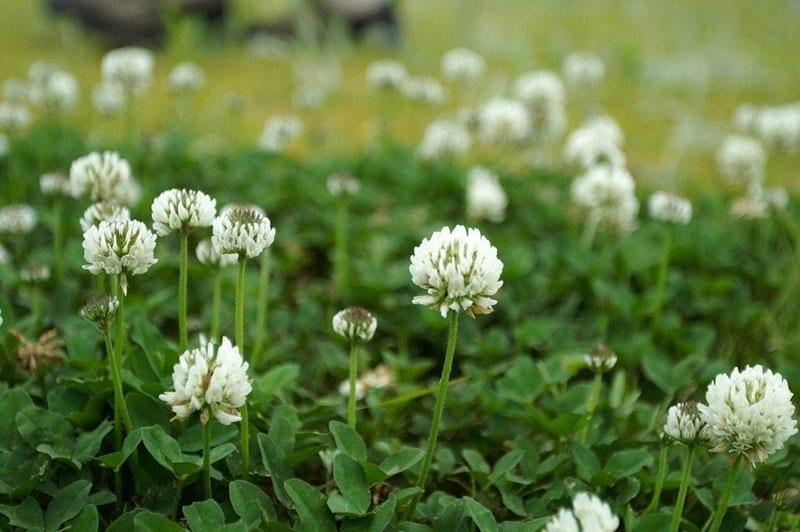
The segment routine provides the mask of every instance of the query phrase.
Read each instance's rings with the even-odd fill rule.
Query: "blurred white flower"
[[[446,226],[426,238],[414,249],[409,270],[414,284],[426,291],[425,295],[415,296],[412,303],[425,305],[438,310],[444,318],[450,311],[459,312],[463,311],[470,317],[491,313],[497,301],[493,298],[503,283],[500,279],[504,264],[497,258],[497,249],[475,228],[468,229],[458,224],[453,230]]]
[[[366,342],[372,339],[377,327],[377,319],[368,311],[361,307],[349,307],[336,313],[332,320],[332,327],[335,332],[341,336],[350,340]]]
[[[661,191],[653,193],[649,198],[648,203],[648,210],[651,218],[659,221],[685,225],[688,224],[692,217],[692,204],[688,199],[672,193]]]
[[[79,87],[77,79],[72,73],[61,70],[54,70],[47,75],[41,77],[38,81],[31,84],[30,91],[30,98],[33,103],[51,110],[59,112],[66,112],[75,108],[79,99]]]
[[[270,118],[266,121],[262,132],[258,142],[258,147],[266,152],[275,153],[283,152],[288,147],[291,142],[302,134],[303,130],[303,124],[298,118],[291,116],[275,116]]]
[[[737,128],[744,133],[753,134],[756,132],[756,126],[758,118],[759,108],[756,106],[749,104],[742,104],[735,109],[734,116],[734,122]]]
[[[47,173],[40,176],[39,183],[42,194],[50,196],[60,195],[63,196],[75,196],[74,192],[72,188],[71,182],[67,176],[59,172],[55,172],[51,173]]]
[[[572,504],[572,511],[562,508],[544,528],[544,532],[615,532],[619,526],[619,518],[613,514],[610,507],[596,496],[582,492],[574,496]]]
[[[561,508],[558,512],[546,525],[543,532],[582,532],[572,511],[564,508]]]
[[[664,433],[669,437],[678,442],[685,444],[692,444],[705,437],[705,424],[700,415],[697,403],[693,401],[687,401],[671,406],[667,414],[667,418],[663,428]]]
[[[754,465],[764,461],[773,453],[781,449],[789,438],[797,432],[797,423],[794,417],[795,410],[792,400],[793,395],[786,380],[779,374],[758,365],[746,367],[741,373],[737,367],[729,375],[720,373],[708,387],[706,393],[706,404],[698,405],[702,419],[707,425],[708,437],[712,446],[711,451],[727,453],[733,457],[744,456]]]
[[[36,212],[30,205],[24,204],[11,204],[4,207],[0,208],[0,233],[19,234],[24,234],[32,232],[36,225],[38,217]]]
[[[128,93],[137,94],[143,91],[150,85],[152,78],[154,61],[152,53],[146,49],[138,47],[124,47],[107,52],[102,60],[101,69],[103,79],[108,82],[115,82],[121,84]]]
[[[77,196],[88,196],[94,201],[111,201],[115,200],[126,203],[122,197],[131,178],[131,171],[129,163],[116,152],[105,151],[105,152],[93,152],[77,159],[72,164],[70,170],[70,179],[72,188]]]
[[[366,77],[369,84],[380,89],[384,89],[399,90],[408,76],[407,70],[403,64],[395,60],[379,60],[369,65],[366,72]]]
[[[789,200],[789,196],[787,190],[782,187],[767,187],[762,190],[763,200],[771,207],[778,209],[784,209],[788,206]]]
[[[548,142],[562,135],[566,127],[566,116],[564,88],[560,78],[552,71],[540,70],[523,75],[515,82],[515,91],[517,96],[527,107],[530,114],[532,133],[535,140],[539,142]]]
[[[496,175],[486,168],[480,167],[474,167],[469,171],[466,198],[468,216],[475,220],[485,219],[495,223],[503,221],[505,217],[505,211],[508,203],[508,199]]]
[[[621,149],[624,139],[622,131],[618,124],[612,118],[603,116],[591,119],[575,130],[567,138],[563,152],[564,161],[570,165],[584,170],[600,164],[623,167],[625,163],[625,156]]]
[[[34,264],[23,268],[20,272],[20,278],[23,282],[35,284],[36,283],[43,283],[49,280],[51,276],[51,271],[48,265]]]
[[[392,369],[385,364],[381,364],[373,369],[366,372],[359,380],[361,382],[369,389],[382,389],[392,387],[396,381],[396,376]]]
[[[173,67],[169,74],[169,84],[171,89],[176,92],[194,92],[201,88],[205,82],[205,75],[203,69],[196,64],[191,62],[182,62]]]
[[[571,195],[576,204],[586,212],[590,223],[600,224],[623,233],[631,232],[636,226],[636,220],[639,208],[639,202],[635,195],[635,182],[632,176],[623,168],[602,165],[591,168],[584,174],[573,181],[571,188]]]
[[[213,342],[201,337],[200,347],[184,352],[173,369],[172,377],[174,390],[162,393],[159,398],[170,405],[175,415],[175,419],[184,420],[196,411],[201,412],[201,422],[206,423],[212,414],[223,426],[242,420],[239,411],[252,389],[251,383],[247,375],[248,363],[244,361],[237,347],[232,345],[228,337],[223,337],[218,349]]]
[[[106,273],[111,274],[129,273],[133,275],[138,275],[147,272],[151,266],[157,262],[154,253],[156,242],[156,235],[147,228],[144,223],[136,220],[124,220],[120,221],[103,221],[85,231],[83,235],[84,258],[87,264],[82,267],[94,274]]]
[[[4,80],[0,94],[3,100],[13,104],[23,104],[29,102],[30,90],[30,84],[24,80],[13,78]]]
[[[92,93],[92,103],[94,110],[103,115],[111,116],[119,114],[125,109],[126,103],[126,99],[124,87],[119,82],[113,82],[103,81],[96,85]]]
[[[446,98],[446,94],[444,88],[438,81],[433,78],[424,76],[408,77],[402,82],[401,89],[404,96],[408,98],[409,100],[432,104],[440,104],[444,102]]]
[[[220,254],[215,250],[210,237],[199,242],[196,249],[196,254],[198,261],[202,264],[213,267],[226,267],[235,265],[238,260],[238,256],[235,254]]]
[[[368,388],[364,382],[358,379],[355,384],[355,392],[356,400],[362,400],[366,395]],[[345,380],[339,384],[339,394],[345,397],[349,397],[349,381]]]
[[[57,66],[47,62],[39,60],[31,64],[28,71],[28,75],[30,82],[34,85],[40,85],[46,82],[46,81],[51,75],[59,70]]]
[[[153,227],[158,235],[163,236],[173,233],[183,233],[193,228],[211,226],[216,215],[216,201],[201,191],[182,189],[170,189],[159,194],[152,203],[151,214],[153,221]]]
[[[785,106],[765,107],[759,109],[755,118],[754,131],[763,142],[771,149],[787,152],[795,152],[800,146],[800,106],[796,105],[783,105]]]
[[[531,133],[531,121],[527,110],[524,104],[517,100],[497,97],[491,100],[483,105],[479,112],[479,129],[481,137],[486,143],[520,143],[529,137]]]
[[[97,226],[104,221],[126,221],[130,219],[130,212],[128,208],[119,204],[112,202],[97,202],[88,207],[84,212],[80,220],[81,231],[85,232],[91,227]]]
[[[442,119],[430,123],[427,127],[422,140],[417,149],[417,153],[419,157],[426,160],[430,160],[462,154],[470,148],[472,142],[469,132],[465,126],[458,122],[449,120]]]
[[[9,129],[24,129],[32,122],[31,114],[27,106],[22,103],[5,102],[0,102],[0,128]]]
[[[592,348],[591,352],[584,355],[584,362],[587,368],[596,373],[608,372],[614,368],[618,360],[616,355],[613,351],[603,344],[598,344]]]
[[[292,98],[292,103],[297,107],[303,109],[317,109],[323,105],[328,95],[326,91],[321,87],[310,85],[301,85],[295,89]]]
[[[732,182],[741,183],[746,183],[763,180],[764,170],[766,162],[766,153],[761,143],[755,138],[739,135],[730,135],[724,139],[717,153],[717,164],[722,175]]]
[[[455,48],[445,53],[441,59],[441,72],[443,77],[449,81],[463,83],[473,83],[484,74],[486,67],[486,63],[483,57],[478,53],[472,50],[464,48]]]
[[[357,195],[361,187],[360,181],[350,174],[346,172],[337,172],[330,175],[327,180],[327,188],[330,194],[335,197],[352,196]]]
[[[587,52],[576,52],[567,56],[564,61],[563,68],[563,73],[565,78],[570,85],[581,88],[591,88],[595,87],[601,83],[605,75],[605,63],[597,56]]]
[[[223,212],[213,221],[212,242],[215,249],[219,254],[235,254],[241,258],[254,258],[258,256],[273,243],[276,231],[271,225],[270,219],[253,209],[243,208],[235,208]]]

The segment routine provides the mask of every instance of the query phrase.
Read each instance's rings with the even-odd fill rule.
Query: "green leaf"
[[[279,394],[281,390],[294,384],[300,373],[300,368],[298,364],[292,363],[287,363],[275,367],[266,373],[256,378],[253,383],[252,401],[263,409],[271,403],[275,396]]]
[[[20,435],[34,449],[55,459],[70,460],[73,446],[72,427],[68,420],[62,416],[35,406],[30,406],[19,411],[14,418]]]
[[[408,448],[397,452],[389,456],[381,462],[380,467],[389,477],[407,470],[411,468],[422,460],[424,454],[421,449],[412,448]]]
[[[491,469],[488,463],[479,452],[473,449],[463,449],[462,454],[471,471],[484,475],[489,475]]]
[[[348,455],[355,460],[359,462],[364,462],[367,458],[367,453],[366,446],[362,439],[357,432],[344,423],[334,420],[329,423],[329,429],[334,438],[337,448]]]
[[[653,459],[652,454],[646,450],[625,450],[618,452],[611,456],[606,464],[605,471],[610,475],[617,478],[623,478],[633,475],[646,466],[650,465]]]
[[[84,464],[96,455],[99,450],[104,438],[112,429],[112,424],[106,420],[96,427],[93,431],[81,433],[77,439],[72,454],[72,460],[78,463]]]
[[[147,320],[145,315],[142,313],[134,319],[133,316],[130,321],[132,324],[131,337],[132,341],[140,347],[144,353],[150,369],[153,373],[157,380],[168,373],[166,365],[166,355],[171,349],[157,328]]]
[[[534,400],[545,388],[545,382],[540,370],[529,357],[518,357],[507,371],[504,377],[500,378],[497,382],[498,396],[522,403],[528,403]]]
[[[32,531],[44,529],[44,515],[38,503],[32,497],[28,496],[19,504],[15,506],[5,505],[0,505],[0,513],[6,516],[9,521],[9,525]]]
[[[463,497],[466,506],[467,512],[481,532],[497,532],[498,528],[497,523],[491,511],[470,497]]]
[[[360,464],[348,455],[343,453],[338,453],[335,457],[333,463],[334,470],[333,471],[336,484],[343,496],[352,507],[357,515],[362,515],[366,513],[369,508],[371,499],[369,487],[364,471]]]
[[[188,463],[200,468],[200,459],[195,457],[183,454],[177,441],[165,432],[163,428],[159,425],[141,428],[142,443],[154,459],[166,469],[172,472],[179,478],[185,475],[185,472],[177,470],[175,466],[178,463]]]
[[[89,494],[92,484],[85,480],[77,480],[58,491],[53,498],[48,507],[45,520],[45,528],[48,532],[58,530],[62,524],[78,515],[86,505]]]
[[[662,513],[657,513],[648,515],[642,518],[634,528],[634,532],[660,532],[669,528],[672,517],[670,514]]]
[[[69,529],[76,532],[97,532],[99,528],[99,517],[96,505],[91,504],[84,507],[84,508],[68,525]]]
[[[216,529],[224,527],[225,523],[224,515],[222,510],[218,503],[213,500],[206,500],[197,502],[183,507],[183,514],[190,529],[194,532],[215,532]]]
[[[329,511],[326,505],[326,498],[312,486],[302,480],[296,478],[285,481],[285,489],[294,504],[297,513],[300,520],[301,530],[312,532],[335,532],[336,528],[333,516]]]
[[[488,480],[490,485],[505,477],[505,475],[515,468],[523,458],[526,453],[520,449],[515,449],[506,454],[499,459],[495,465],[494,469]],[[469,508],[469,503],[466,504]]]
[[[277,517],[273,503],[269,496],[257,486],[245,480],[234,480],[229,485],[229,495],[231,504],[235,512],[245,523],[249,527],[255,527],[262,523],[267,523],[271,521],[275,521]]]
[[[116,471],[119,469],[130,456],[142,440],[142,435],[144,428],[139,428],[127,435],[123,443],[123,447],[121,451],[100,456],[98,459],[101,463]]]
[[[384,502],[375,509],[374,515],[366,531],[367,532],[381,532],[389,526],[392,520],[397,504],[397,500],[393,493]]]
[[[159,514],[144,509],[143,511],[137,512],[133,519],[133,529],[137,532],[185,532],[185,529],[178,524]]]
[[[574,460],[577,472],[581,479],[588,481],[600,470],[600,464],[598,459],[594,453],[585,446],[577,442],[573,442],[569,446],[571,452]]]
[[[261,455],[264,468],[271,477],[273,486],[278,500],[286,506],[292,507],[292,501],[285,489],[285,483],[292,475],[292,471],[286,463],[286,457],[281,449],[267,434],[259,433],[257,439]]]
[[[33,402],[26,392],[20,389],[15,388],[10,390],[5,391],[0,394],[0,419],[7,420],[15,419],[16,414],[27,407],[33,406]],[[20,438],[20,436],[15,423],[5,422],[0,424],[0,448],[11,449]]]
[[[286,456],[293,452],[295,441],[295,434],[300,425],[296,410],[289,405],[280,405],[273,410],[268,434],[281,448]]]

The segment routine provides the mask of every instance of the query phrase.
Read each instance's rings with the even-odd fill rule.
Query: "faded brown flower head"
[[[59,337],[56,329],[51,329],[41,334],[37,340],[33,340],[26,337],[19,330],[11,330],[12,334],[16,337],[19,343],[16,353],[18,359],[23,370],[32,373],[36,372],[41,366],[55,363],[64,358],[64,354],[62,350],[64,343]]]

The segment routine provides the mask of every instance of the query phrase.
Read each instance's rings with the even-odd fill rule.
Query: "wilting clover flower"
[[[201,67],[191,62],[184,62],[176,65],[169,73],[169,84],[171,89],[176,92],[192,92],[201,88],[205,82],[205,75]]]
[[[652,194],[648,201],[648,210],[651,217],[656,220],[670,223],[686,225],[691,220],[693,211],[691,202],[687,199],[678,195],[663,191],[659,191]]]
[[[484,167],[474,167],[469,171],[466,199],[468,217],[475,219],[484,219],[494,222],[501,222],[505,217],[505,211],[508,203],[508,199],[496,175]]]
[[[39,336],[37,340],[29,339],[17,330],[11,330],[12,334],[16,337],[19,343],[15,354],[23,370],[33,374],[42,366],[52,364],[63,359],[64,355],[62,350],[64,343],[59,337],[56,329],[50,329]]]
[[[28,126],[31,121],[31,114],[27,106],[21,103],[17,104],[8,102],[0,102],[0,128],[11,129],[22,129]]]
[[[440,104],[444,102],[446,98],[444,87],[434,78],[423,76],[418,77],[407,77],[401,85],[402,94],[410,100],[415,101],[432,104]]]
[[[585,88],[591,88],[599,85],[605,75],[605,63],[597,56],[587,52],[576,52],[567,56],[564,61],[563,68],[563,74],[568,83],[576,87]]]
[[[93,152],[77,159],[72,164],[70,170],[70,177],[71,185],[76,195],[81,196],[88,196],[94,201],[116,200],[122,202],[131,178],[131,171],[129,163],[116,152],[105,151],[107,152]]]
[[[604,166],[593,167],[573,182],[571,189],[572,200],[587,213],[589,219],[592,223],[601,224],[623,233],[632,231],[636,225],[636,217],[638,213],[639,203],[635,195],[635,183],[632,176],[623,168]]]
[[[618,360],[616,354],[606,346],[603,344],[598,344],[592,348],[591,352],[584,355],[584,362],[589,369],[597,373],[607,372],[614,368]]]
[[[363,308],[355,306],[347,308],[336,313],[332,320],[332,326],[334,331],[341,336],[348,339],[356,341],[366,342],[372,339],[377,327],[377,319],[370,312]]]
[[[239,257],[235,254],[219,254],[215,249],[210,238],[206,238],[199,242],[196,249],[196,255],[199,262],[207,266],[216,267],[225,267],[235,265]]]
[[[32,102],[43,107],[60,112],[65,112],[74,109],[78,102],[79,96],[79,88],[77,79],[72,73],[61,70],[56,70],[43,77],[37,82],[31,82],[30,98]]]
[[[379,60],[369,65],[366,72],[367,81],[373,86],[382,89],[399,90],[408,76],[407,70],[403,64],[395,60]]]
[[[157,234],[164,236],[174,232],[185,232],[193,228],[211,226],[216,214],[216,201],[201,191],[182,189],[170,189],[157,196],[151,205],[151,213],[153,221],[153,227]]]
[[[491,313],[497,301],[493,298],[503,283],[500,279],[504,264],[497,258],[497,250],[478,229],[458,225],[453,229],[445,227],[426,238],[414,249],[409,270],[414,284],[425,290],[426,294],[414,297],[412,303],[429,306],[439,311],[444,318],[450,311],[459,312],[463,311],[470,317]]]
[[[610,507],[596,496],[585,493],[579,493],[573,498],[572,511],[562,508],[544,528],[544,532],[615,532],[619,526],[619,518],[613,514]]]
[[[455,48],[445,53],[441,59],[441,72],[443,77],[449,81],[463,83],[472,83],[482,76],[486,69],[486,63],[482,56],[476,52],[465,48]]]
[[[717,164],[722,175],[732,182],[741,183],[747,183],[755,181],[762,181],[766,162],[766,153],[761,143],[756,138],[738,135],[731,135],[725,138],[717,153]]]
[[[254,258],[258,256],[273,243],[276,231],[271,225],[270,219],[252,208],[235,208],[222,213],[213,221],[212,238],[212,243],[218,254],[235,254],[242,258]]]
[[[35,228],[38,218],[35,210],[30,206],[26,204],[11,204],[4,207],[0,208],[0,233],[17,234],[23,234],[30,233]]]
[[[184,420],[196,411],[201,412],[201,421],[205,424],[212,414],[221,424],[228,425],[241,420],[239,410],[245,403],[247,395],[251,392],[252,387],[247,375],[248,363],[244,361],[237,347],[232,345],[228,337],[223,337],[221,344],[218,348],[213,342],[201,337],[200,347],[184,352],[173,369],[172,377],[174,390],[163,393],[158,397],[170,405],[177,419]]]
[[[144,48],[136,47],[126,47],[108,51],[103,58],[101,66],[102,76],[105,81],[119,83],[130,93],[139,93],[146,89],[151,83],[154,62],[152,53]]]
[[[621,148],[624,138],[622,131],[617,122],[608,117],[598,117],[588,121],[583,125],[569,134],[563,150],[564,161],[571,165],[585,170],[591,167],[603,164],[614,166],[625,166],[625,156]]]
[[[96,85],[92,92],[92,103],[94,110],[103,115],[112,116],[121,113],[125,108],[126,102],[125,89],[120,83],[116,82],[103,81]]]
[[[125,220],[121,221],[103,221],[97,226],[93,226],[84,232],[83,239],[84,259],[88,263],[82,267],[94,274],[104,273],[111,274],[129,273],[133,275],[138,275],[147,272],[151,266],[157,262],[154,253],[156,242],[156,235],[146,227],[144,223],[136,220]]]
[[[49,280],[51,276],[51,271],[49,266],[40,264],[33,264],[28,266],[20,271],[20,279],[24,282],[34,284],[39,283],[43,283]]]
[[[119,301],[116,296],[106,295],[101,296],[94,296],[90,298],[80,311],[81,316],[94,324],[101,332],[109,330],[119,307]]]
[[[80,227],[83,232],[87,231],[90,227],[98,226],[101,222],[105,221],[109,222],[114,221],[125,221],[130,219],[130,212],[128,208],[112,201],[94,203],[85,210],[80,220]]]
[[[284,151],[289,145],[294,140],[302,134],[303,130],[303,124],[298,118],[291,116],[274,116],[266,121],[262,133],[258,140],[258,147],[264,151],[271,153],[279,153]]]
[[[685,444],[692,444],[697,442],[704,437],[705,423],[702,419],[700,413],[697,402],[692,401],[687,401],[671,406],[668,411],[666,421],[663,427],[663,432],[670,438],[678,442]]]
[[[517,100],[497,97],[486,103],[480,108],[478,121],[480,136],[486,143],[520,143],[531,135],[531,121],[527,110],[524,104]]]
[[[706,424],[712,452],[726,452],[732,457],[745,456],[754,465],[764,461],[773,453],[781,449],[788,438],[797,433],[797,424],[794,415],[795,410],[787,381],[779,374],[758,365],[746,367],[742,372],[736,367],[729,375],[720,373],[708,387],[706,393],[706,404],[698,405],[702,419]]]
[[[327,188],[330,194],[335,197],[352,196],[356,195],[359,191],[361,187],[361,182],[348,172],[337,172],[329,176],[327,180]]]
[[[565,98],[563,84],[557,75],[551,71],[541,70],[524,75],[515,82],[515,91],[517,96],[528,108],[534,137],[540,141],[549,141],[563,134],[566,124]]]
[[[54,173],[47,173],[40,176],[39,183],[41,192],[45,195],[54,196],[58,195],[67,196],[74,196],[71,182],[68,177],[61,173],[56,172]]]
[[[470,134],[466,127],[457,121],[445,120],[436,120],[428,125],[425,132],[422,140],[417,149],[417,153],[420,158],[427,160],[432,160],[444,157],[458,155],[467,151],[472,143]]]

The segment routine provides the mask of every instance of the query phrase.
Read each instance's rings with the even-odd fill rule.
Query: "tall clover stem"
[[[353,340],[351,342],[349,371],[349,387],[347,416],[348,418],[348,425],[355,430],[356,427],[356,380],[358,361],[357,357],[358,353],[357,341]]]
[[[673,532],[678,532],[681,520],[686,497],[691,477],[692,465],[695,451],[694,446],[689,446],[688,453],[684,464],[679,491],[674,510],[670,531]]]
[[[664,238],[661,260],[659,267],[656,285],[656,294],[653,306],[652,323],[653,329],[657,330],[660,324],[661,317],[663,306],[671,256],[672,244],[672,233],[668,230]]]
[[[215,275],[213,294],[210,333],[212,339],[219,339],[220,320],[221,312],[222,286],[223,276],[221,270],[218,270]]]
[[[120,452],[122,444],[122,426],[119,405],[121,404],[120,393],[121,387],[117,385],[118,381],[115,359],[116,358],[111,343],[110,332],[106,329],[103,333],[107,359],[109,375],[112,380],[114,391],[114,403],[113,407],[114,415],[113,419],[114,435],[114,448],[115,452]],[[122,480],[121,471],[118,467],[114,472],[115,480],[115,491],[118,507],[121,503],[122,499]]]
[[[602,386],[602,372],[598,371],[595,375],[590,393],[587,399],[587,418],[586,423],[581,431],[579,441],[583,444],[586,440],[591,422],[598,405]]]
[[[244,309],[246,257],[240,257],[237,279],[236,294],[235,323],[236,344],[239,349],[244,359],[245,358],[244,341]],[[247,401],[245,401],[241,409],[240,448],[242,464],[242,478],[245,479],[249,477],[249,414]]]
[[[718,505],[714,513],[712,521],[710,526],[707,532],[718,532],[727,509],[734,489],[736,477],[742,461],[742,457],[741,456],[736,459],[733,465],[729,468],[727,478],[726,485],[719,500]]]
[[[583,232],[581,236],[581,242],[586,249],[591,249],[593,244],[599,223],[599,215],[595,212],[591,212],[588,219],[585,224]]]
[[[187,321],[187,303],[188,281],[188,233],[181,231],[180,238],[180,254],[179,277],[179,288],[178,293],[179,313],[178,317],[179,329],[179,346],[181,352],[185,351],[188,344]]]
[[[409,509],[409,515],[412,516],[424,490],[427,478],[433,459],[437,442],[440,425],[445,403],[447,390],[452,369],[457,338],[459,313],[451,311],[449,315],[449,329],[448,340],[444,363],[437,391],[437,395],[430,433],[428,438],[426,451],[418,479],[417,484],[420,491],[414,498]]]
[[[646,509],[644,510],[643,515],[650,514],[658,509],[664,482],[667,472],[668,447],[662,444],[658,457],[658,465],[656,475],[656,479],[652,497],[650,502]]]
[[[212,497],[210,474],[210,420],[206,420],[203,424],[203,480],[206,499],[211,499]]]
[[[114,277],[112,282],[114,293],[118,300],[119,304],[117,311],[115,322],[115,339],[113,353],[111,356],[112,360],[115,394],[115,410],[118,409],[127,434],[132,431],[132,423],[125,399],[123,390],[122,371],[122,355],[125,338],[124,305],[125,296],[124,292],[121,288],[121,277],[118,273]]]
[[[256,325],[254,345],[252,352],[251,364],[254,368],[258,366],[262,353],[265,339],[265,331],[268,308],[268,297],[270,266],[270,257],[269,250],[267,249],[262,253],[259,274],[259,280],[257,296]]]
[[[341,198],[338,206],[335,230],[334,267],[334,283],[336,295],[340,300],[346,300],[347,294],[348,260],[347,240],[348,228],[348,208],[347,201],[343,198]]]

